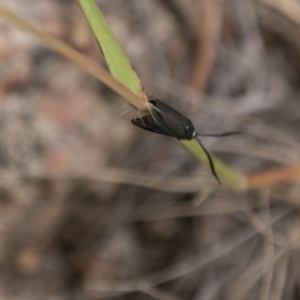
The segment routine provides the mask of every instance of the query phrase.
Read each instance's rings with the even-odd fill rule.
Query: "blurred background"
[[[225,138],[202,138],[208,150],[249,179],[243,192],[235,192],[224,186],[219,186],[206,166],[198,162],[173,139],[143,131],[130,123],[134,111],[123,114],[128,108],[124,100],[73,63],[55,53],[34,38],[1,19],[0,26],[0,299],[149,299],[184,300],[300,299],[300,196],[299,182],[300,174],[300,105],[299,101],[300,49],[300,0],[99,0],[98,4],[141,79],[149,95],[157,97],[170,104],[192,120],[198,132],[214,133],[241,130],[244,134]],[[0,0],[0,4],[9,8],[46,32],[64,41],[98,63],[104,65],[102,56],[76,1],[66,0]]]

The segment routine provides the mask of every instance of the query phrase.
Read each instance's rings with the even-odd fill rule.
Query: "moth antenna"
[[[221,182],[216,172],[214,165],[213,160],[211,156],[200,140],[199,137],[200,136],[196,136],[195,138],[199,144],[202,148],[206,155],[209,162],[209,163],[211,170],[211,171],[213,175],[221,186]]]
[[[219,134],[211,134],[201,133],[199,134],[198,132],[198,136],[214,137],[225,137],[235,135],[241,134],[244,132],[239,131],[236,131],[232,132],[227,132]]]

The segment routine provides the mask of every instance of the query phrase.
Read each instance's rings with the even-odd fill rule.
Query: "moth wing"
[[[161,118],[161,124],[162,122],[167,129],[172,133],[171,137],[172,136],[178,139],[190,140],[190,139],[194,138],[195,129],[191,121],[175,109],[168,105],[158,99],[154,99],[149,102],[151,102],[156,106],[161,113],[159,114]]]
[[[150,114],[141,118],[137,118],[132,120],[131,123],[145,130],[159,134],[167,136],[176,137],[170,129],[166,126],[158,112],[153,111],[152,114]]]

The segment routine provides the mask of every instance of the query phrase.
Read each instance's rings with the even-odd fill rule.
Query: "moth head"
[[[186,138],[187,140],[191,140],[196,137],[197,133],[193,125],[191,124],[189,124],[185,126],[185,132]]]

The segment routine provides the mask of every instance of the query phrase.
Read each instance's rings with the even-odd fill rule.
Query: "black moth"
[[[219,183],[221,183],[217,175],[211,155],[209,153],[200,141],[199,136],[214,136],[218,137],[238,134],[241,132],[230,132],[219,134],[198,134],[193,125],[191,121],[176,110],[158,99],[154,99],[149,101],[158,109],[153,109],[151,113],[141,118],[136,118],[131,120],[132,124],[141,128],[145,130],[172,137],[176,138],[179,140],[189,140],[196,139],[200,145],[203,149],[208,159],[212,173]]]

